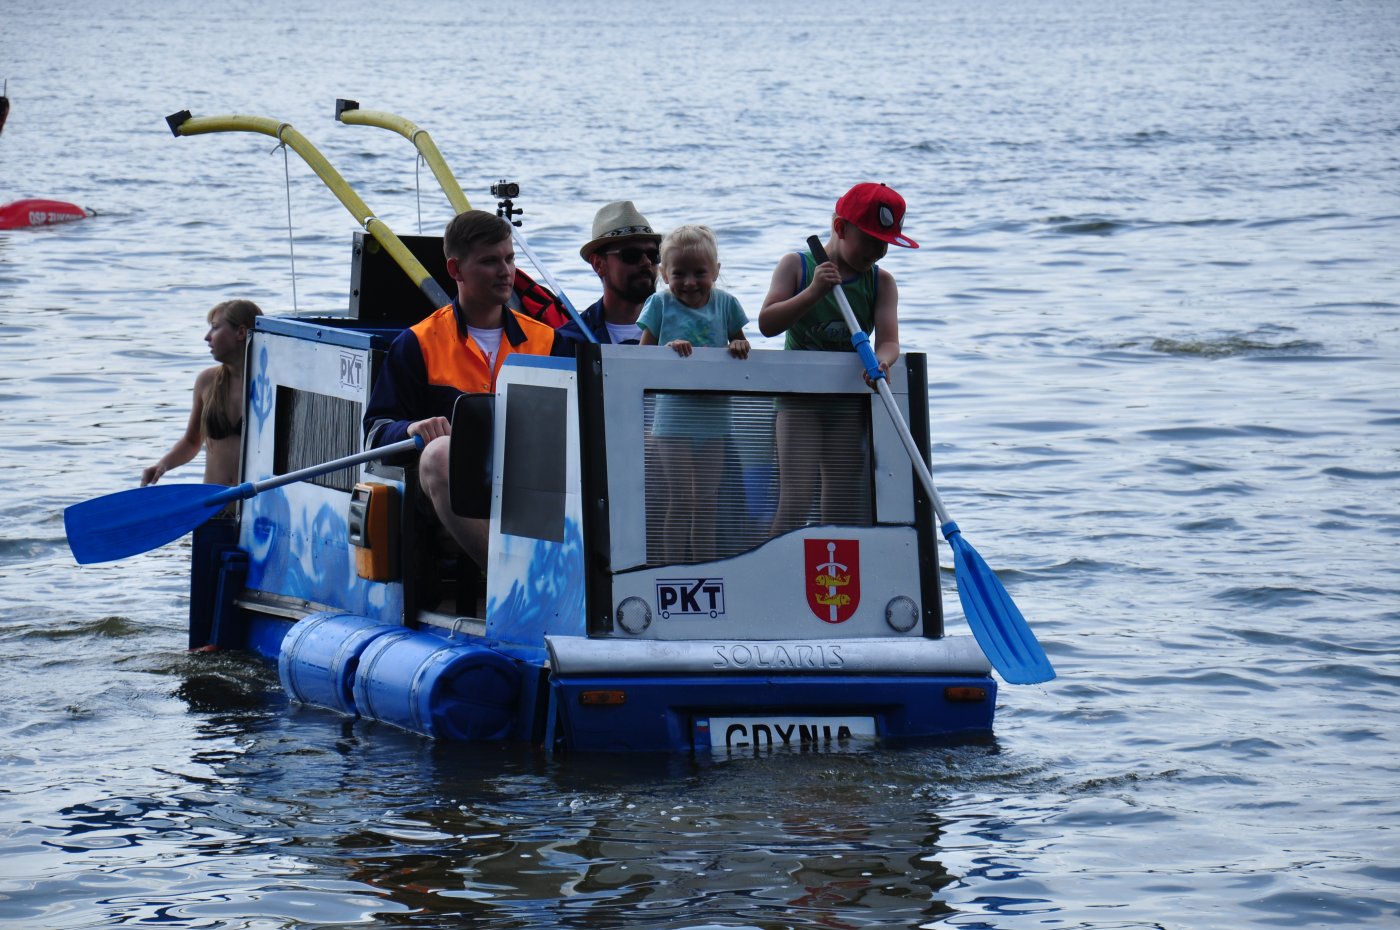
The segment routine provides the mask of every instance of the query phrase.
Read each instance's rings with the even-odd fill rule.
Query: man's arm
[[[394,341],[376,378],[364,418],[365,448],[376,448],[408,438],[410,426],[428,412],[426,368],[416,336],[411,330],[404,330]]]
[[[577,356],[577,349],[580,344],[587,341],[581,330],[573,320],[555,330],[555,340],[551,352],[551,356],[573,358]]]
[[[555,330],[557,337],[551,355],[563,357],[576,357],[579,345],[590,341],[584,330],[577,321],[571,320]],[[602,303],[600,299],[581,313],[581,320],[601,344],[610,342],[603,319]]]

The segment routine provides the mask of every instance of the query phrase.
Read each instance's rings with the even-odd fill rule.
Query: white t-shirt
[[[481,349],[486,357],[488,365],[494,371],[495,363],[495,358],[499,349],[503,328],[482,329],[468,326],[468,333],[471,338]]]
[[[614,324],[607,321],[605,324],[613,344],[622,344],[628,341],[635,342],[640,341],[641,329],[636,323],[622,324]]]

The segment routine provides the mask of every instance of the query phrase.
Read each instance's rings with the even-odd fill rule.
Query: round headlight
[[[906,596],[897,596],[888,602],[885,609],[885,617],[888,624],[891,628],[900,633],[905,633],[913,629],[919,618],[919,612],[918,605],[910,598]]]
[[[649,627],[652,617],[651,608],[642,597],[632,596],[623,600],[616,609],[616,619],[619,626],[625,631],[631,634],[640,634]]]

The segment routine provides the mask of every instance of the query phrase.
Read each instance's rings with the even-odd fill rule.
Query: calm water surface
[[[737,4],[415,4],[7,0],[0,21],[0,65],[14,108],[0,141],[0,200],[54,196],[99,212],[67,228],[0,232],[0,923],[22,928],[183,927],[1093,928],[1392,927],[1400,924],[1400,555],[1400,7],[1390,2],[996,2]],[[555,758],[520,749],[447,746],[286,703],[269,668],[238,655],[186,656],[184,545],[108,565],[76,568],[62,539],[62,507],[132,485],[182,428],[210,305],[245,295],[272,312],[343,308],[352,221],[303,164],[254,134],[172,138],[165,115],[248,113],[292,122],[398,232],[440,229],[449,208],[402,138],[332,121],[337,97],[401,114],[429,130],[478,206],[499,177],[520,181],[530,239],[580,306],[596,298],[595,280],[575,254],[600,203],[630,197],[661,227],[704,221],[718,229],[726,284],[755,315],[776,258],[825,226],[834,198],[856,180],[887,180],[910,200],[907,231],[925,247],[886,260],[900,284],[903,343],[929,355],[936,476],[950,510],[1026,611],[1061,674],[1047,686],[1003,689],[994,742],[726,761]],[[289,200],[294,229],[295,297],[286,229]]]

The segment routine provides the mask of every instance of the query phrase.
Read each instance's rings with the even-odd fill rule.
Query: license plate
[[[816,716],[755,716],[751,717],[713,717],[696,721],[698,743],[707,742],[712,748],[745,751],[756,751],[780,748],[832,751],[861,747],[877,736],[874,717],[854,716],[838,717]]]

